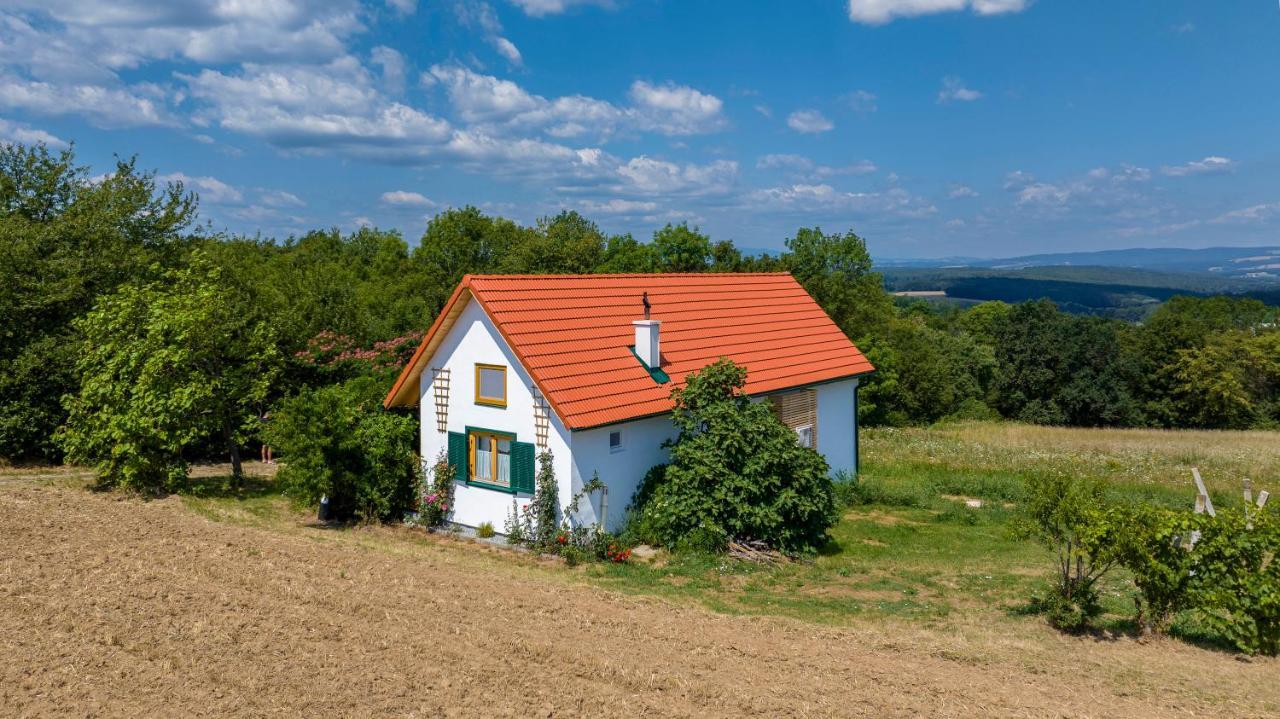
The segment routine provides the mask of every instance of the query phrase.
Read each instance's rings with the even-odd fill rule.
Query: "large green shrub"
[[[767,403],[752,402],[743,392],[747,371],[724,358],[689,376],[686,387],[673,391],[675,421],[680,433],[670,446],[671,460],[664,470],[650,472],[632,504],[637,522],[649,536],[642,539],[671,547],[695,545],[699,549],[722,549],[730,539],[757,539],[790,553],[814,552],[826,542],[826,531],[836,520],[834,492],[825,459],[814,450],[798,445],[795,433],[779,421]]]
[[[335,518],[368,521],[391,519],[412,505],[421,470],[414,449],[418,434],[416,418],[384,411],[378,400],[385,383],[373,377],[362,377],[340,384],[306,390],[283,401],[273,413],[271,421],[264,431],[266,441],[278,450],[283,463],[277,477],[285,492],[300,502],[313,505],[326,495]]]
[[[1134,583],[1140,593],[1137,600],[1140,624],[1144,633],[1161,632],[1166,628],[1173,615],[1187,606],[1195,559],[1188,545],[1191,534],[1198,523],[1194,514],[1146,505],[1115,508],[1108,519],[1115,529],[1112,535],[1115,543],[1112,550],[1119,563],[1132,574]]]

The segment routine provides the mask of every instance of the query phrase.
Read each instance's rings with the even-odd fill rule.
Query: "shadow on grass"
[[[259,476],[245,476],[237,487],[231,475],[211,477],[191,477],[185,487],[179,494],[202,499],[253,499],[267,496],[278,491],[272,479]]]

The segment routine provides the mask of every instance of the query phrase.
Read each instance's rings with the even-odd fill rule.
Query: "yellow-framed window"
[[[514,436],[493,432],[472,430],[468,433],[470,481],[502,487],[510,487],[512,475],[512,448]]]
[[[502,365],[476,363],[475,368],[475,404],[503,408],[507,407],[507,397],[506,366]]]

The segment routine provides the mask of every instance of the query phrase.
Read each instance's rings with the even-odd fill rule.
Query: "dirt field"
[[[229,716],[295,715],[390,716],[944,716],[1059,717],[1273,716],[1280,711],[1280,661],[1247,661],[1167,640],[1149,644],[1060,637],[1029,620],[1006,624],[982,622],[945,630],[875,624],[836,629],[785,619],[720,615],[694,607],[617,595],[584,585],[571,570],[397,528],[337,532],[299,524],[287,532],[216,522],[195,514],[177,498],[146,503],[83,491],[65,480],[0,482],[0,714],[17,716]]]

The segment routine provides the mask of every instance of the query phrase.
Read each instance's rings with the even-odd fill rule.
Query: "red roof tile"
[[[748,368],[746,392],[758,394],[870,373],[874,368],[792,276],[785,273],[703,274],[557,275],[477,275],[464,278],[387,397],[386,406],[410,406],[418,402],[417,379],[439,342],[470,297],[479,302],[568,428],[582,429],[671,411],[671,389],[683,385],[686,375],[724,356]],[[661,367],[672,381],[657,384],[629,349],[635,343],[632,321],[643,317],[641,294],[649,293],[653,319],[660,320]]]

